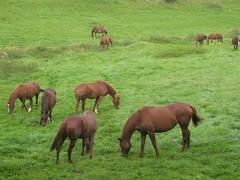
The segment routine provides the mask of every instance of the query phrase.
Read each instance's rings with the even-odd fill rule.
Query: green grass
[[[240,4],[238,0],[218,0],[213,2],[209,0],[177,1],[112,0],[90,1],[71,0],[67,1],[47,0],[26,0],[18,1],[0,1],[0,84],[0,117],[1,121],[0,152],[0,179],[143,179],[239,179],[240,146],[239,141],[240,136],[239,113],[240,86],[238,75],[240,73],[239,50],[234,51],[231,42],[231,36],[240,36],[239,18]],[[75,87],[80,83],[93,82],[97,80],[106,80],[121,94],[121,109],[115,110],[109,96],[105,97],[101,104],[97,115],[98,125],[93,152],[93,159],[89,160],[87,156],[80,156],[81,141],[79,141],[73,151],[72,157],[74,164],[67,164],[67,149],[69,141],[65,142],[60,155],[60,164],[55,165],[55,152],[50,152],[50,146],[63,119],[68,116],[75,113],[75,100],[73,92]],[[148,137],[147,139],[144,158],[139,158],[140,146],[140,135],[136,131],[131,140],[133,145],[128,158],[123,158],[120,153],[117,139],[120,135],[125,122],[130,115],[142,106],[149,105],[159,106],[169,104],[178,101],[183,101],[194,105],[200,114],[205,120],[196,128],[190,125],[192,147],[185,152],[180,152],[181,132],[179,127],[161,134],[157,134],[157,143],[161,153],[159,157],[155,157],[154,150]],[[39,82],[42,88],[56,88],[58,101],[53,111],[53,123],[49,123],[45,128],[39,126],[40,116],[40,108],[29,113],[22,112],[20,102],[17,101],[13,114],[8,115],[6,102],[13,88],[23,82],[34,80]],[[91,29],[95,24],[107,27],[109,34],[113,39],[113,46],[106,50],[100,50],[99,45],[99,39],[91,39]],[[194,41],[195,35],[199,33],[208,34],[214,32],[223,33],[224,44],[207,46],[205,41],[202,47],[196,48]],[[93,100],[87,100],[86,110],[91,110],[93,106]]]

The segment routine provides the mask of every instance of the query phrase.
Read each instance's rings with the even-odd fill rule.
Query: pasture
[[[239,84],[240,64],[240,50],[233,50],[231,43],[232,36],[240,36],[239,16],[240,8],[240,0],[195,0],[191,1],[183,0],[148,0],[124,0],[120,1],[112,0],[70,0],[66,1],[48,0],[37,0],[33,1],[25,0],[1,0],[0,5],[0,128],[0,179],[144,179],[239,179],[240,145],[240,117],[239,113],[240,101]],[[81,83],[95,82],[97,80],[104,80],[111,84],[121,96],[121,105],[120,109],[114,109],[111,96],[106,96],[101,103],[97,115],[98,128],[96,132],[92,160],[85,156],[80,156],[81,150],[81,140],[78,141],[72,153],[73,164],[67,163],[67,149],[69,141],[65,141],[60,154],[60,164],[55,164],[56,152],[50,152],[50,147],[60,125],[66,117],[75,114],[75,105],[74,88]],[[128,158],[122,158],[117,138],[121,135],[122,129],[128,117],[141,107],[146,105],[161,106],[180,101],[189,103],[195,106],[199,114],[204,120],[198,127],[194,127],[191,121],[189,128],[191,135],[191,146],[186,152],[180,152],[182,136],[179,126],[170,131],[156,135],[157,145],[160,150],[160,156],[156,157],[149,138],[147,136],[144,158],[139,158],[140,146],[140,133],[135,132],[131,139],[132,145]],[[52,112],[52,122],[43,127],[39,126],[40,118],[40,106],[29,113],[22,112],[20,100],[16,102],[16,106],[11,116],[7,112],[7,100],[13,88],[21,83],[34,80],[39,83],[42,89],[51,88],[56,89],[58,101]],[[113,40],[113,44],[107,49],[101,49],[99,43],[101,35],[92,39],[91,30],[94,25],[100,25],[106,27],[109,35]],[[208,35],[217,32],[223,34],[223,45],[207,45],[205,40],[202,47],[195,47],[195,35],[201,33]],[[94,100],[87,100],[86,110],[92,110]]]

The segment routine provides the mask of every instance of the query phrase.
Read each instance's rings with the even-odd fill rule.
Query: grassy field
[[[124,0],[120,1],[112,0],[70,0],[66,1],[48,0],[1,0],[0,5],[0,103],[0,179],[135,179],[239,179],[240,145],[240,117],[239,113],[240,101],[240,85],[238,76],[240,73],[239,50],[234,51],[230,41],[233,36],[240,36],[240,4],[239,0],[195,0],[191,1],[183,0],[152,0]],[[93,152],[93,159],[80,155],[81,141],[78,142],[73,151],[72,157],[74,164],[67,164],[67,149],[69,141],[65,142],[60,155],[60,163],[55,165],[55,152],[50,152],[50,146],[62,121],[66,117],[75,113],[75,106],[74,89],[79,83],[93,82],[97,80],[104,80],[110,83],[121,95],[121,108],[115,111],[110,96],[106,96],[101,104],[97,115],[98,125]],[[194,105],[198,111],[199,115],[205,119],[197,128],[190,124],[189,128],[191,132],[191,147],[185,152],[180,152],[181,132],[179,127],[161,134],[156,134],[158,147],[160,148],[160,156],[156,157],[149,138],[147,138],[144,158],[139,158],[140,146],[140,134],[136,131],[131,140],[133,145],[128,158],[121,157],[117,139],[121,134],[122,129],[129,116],[138,109],[146,105],[162,106],[177,101],[183,101]],[[40,108],[29,113],[22,112],[20,102],[17,101],[13,114],[8,115],[6,102],[13,88],[21,83],[33,80],[39,82],[42,88],[56,88],[58,101],[53,112],[53,122],[44,127],[39,127],[40,113]],[[100,50],[99,45],[100,36],[96,39],[91,38],[91,30],[94,25],[102,25],[106,27],[113,40],[113,46],[106,50]],[[208,34],[218,32],[223,34],[224,41],[223,45],[205,45],[197,48],[194,41],[195,35],[199,33]],[[87,111],[92,109],[94,100],[88,100],[86,106]]]

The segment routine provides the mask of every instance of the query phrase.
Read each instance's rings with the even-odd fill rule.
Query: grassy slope
[[[24,179],[40,178],[103,179],[132,179],[136,178],[155,179],[193,179],[216,179],[236,179],[240,175],[237,168],[240,159],[239,154],[239,80],[237,75],[240,71],[239,62],[239,51],[233,51],[230,42],[230,37],[240,33],[237,24],[239,20],[239,2],[235,0],[228,1],[204,2],[168,4],[144,3],[140,1],[83,1],[75,0],[60,2],[54,0],[48,1],[26,1],[0,1],[0,14],[1,22],[0,42],[1,51],[6,51],[10,54],[9,58],[0,59],[1,86],[0,105],[1,132],[0,143],[0,170],[2,179],[9,177]],[[55,154],[49,152],[50,145],[62,120],[67,116],[74,113],[74,101],[73,90],[77,84],[84,82],[91,82],[101,78],[111,83],[121,94],[121,106],[120,110],[114,110],[111,103],[111,98],[107,96],[103,101],[100,107],[98,117],[99,126],[95,140],[93,160],[89,160],[87,156],[79,157],[80,141],[74,150],[73,155],[74,165],[66,164],[66,157],[68,142],[65,143],[61,153],[59,166],[54,164]],[[120,154],[117,139],[127,118],[139,108],[145,105],[164,105],[177,101],[184,101],[195,105],[200,115],[206,119],[199,127],[195,128],[190,124],[192,139],[192,147],[184,153],[179,152],[180,148],[181,134],[179,128],[157,135],[158,145],[162,151],[159,158],[155,158],[153,149],[148,138],[145,150],[147,155],[142,159],[138,157],[140,146],[139,134],[135,133],[132,139],[133,146],[128,159],[122,158]],[[39,109],[29,113],[22,113],[19,101],[12,116],[7,114],[5,103],[13,87],[22,82],[36,79],[44,87],[52,87],[57,90],[58,102],[53,113],[54,122],[43,129],[39,127]],[[114,41],[113,47],[106,51],[99,50],[98,40],[90,38],[91,27],[95,24],[106,25]],[[194,48],[194,35],[198,33],[208,34],[217,31],[223,33],[225,43],[221,46],[204,46],[200,48]],[[87,108],[92,109],[93,101],[88,101]]]

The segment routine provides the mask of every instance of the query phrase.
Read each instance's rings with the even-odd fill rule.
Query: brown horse
[[[108,48],[111,43],[112,46],[112,39],[109,37],[105,37],[107,36],[103,37],[102,38],[100,41],[100,49],[102,46],[103,50],[106,46]]]
[[[85,144],[87,148],[85,152],[89,153],[89,158],[92,158],[92,149],[94,142],[94,138],[97,127],[97,123],[95,115],[91,112],[87,112],[81,115],[74,115],[70,116],[64,120],[60,127],[51,147],[51,151],[55,149],[56,149],[57,153],[56,154],[56,163],[59,163],[59,155],[61,148],[62,145],[67,137],[70,139],[70,143],[68,149],[68,162],[72,164],[71,154],[76,142],[77,142],[78,138],[82,138],[82,156],[84,153]]]
[[[95,99],[95,104],[93,110],[94,111],[97,113],[97,108],[99,107],[100,103],[104,97],[104,95],[105,97],[108,93],[111,97],[112,95],[113,103],[116,109],[120,107],[120,95],[116,93],[115,89],[105,81],[98,81],[94,83],[87,83],[78,85],[75,89],[76,106],[75,107],[77,113],[80,101],[82,100],[82,107],[83,113],[85,109],[86,99]]]
[[[42,88],[41,90],[39,84],[35,82],[28,82],[19,85],[13,90],[8,100],[7,104],[8,108],[8,112],[11,113],[12,113],[13,109],[14,109],[15,105],[14,105],[17,98],[22,102],[22,111],[24,107],[27,112],[30,112],[32,107],[33,101],[32,99],[35,95],[36,101],[36,109],[37,107],[38,101],[38,97],[40,93],[40,91],[43,92]],[[28,110],[25,104],[25,100],[28,99],[30,100],[30,105]]]
[[[209,39],[210,41],[210,43],[213,44],[213,40],[217,40],[219,45],[219,42],[223,43],[223,38],[221,34],[217,33],[213,33],[209,35],[207,39],[207,44],[209,44]]]
[[[239,48],[238,47],[240,43],[240,39],[238,37],[234,37],[232,40],[232,44],[235,50]]]
[[[95,34],[95,37],[97,37],[96,34],[98,33],[102,33],[102,36],[107,35],[107,31],[104,27],[98,26],[94,26],[92,30],[92,35],[93,39]]]
[[[207,36],[202,34],[198,34],[195,39],[196,41],[196,46],[200,46],[203,45],[203,41],[207,39]]]
[[[45,89],[42,97],[41,106],[41,116],[40,125],[45,126],[47,122],[48,118],[51,122],[52,120],[52,110],[54,106],[55,105],[57,100],[56,95],[56,91],[54,89],[50,88],[46,89]]]
[[[202,119],[198,116],[196,111],[194,107],[186,103],[175,103],[167,106],[159,107],[150,106],[146,106],[140,109],[131,116],[127,121],[123,129],[121,138],[118,138],[120,144],[121,150],[123,156],[127,156],[131,147],[130,139],[135,130],[138,130],[141,134],[141,150],[140,157],[144,157],[144,148],[146,137],[146,135],[149,135],[157,156],[159,155],[159,151],[157,147],[155,137],[155,133],[168,131],[175,127],[178,123],[182,131],[183,140],[182,151],[189,147],[190,143],[190,131],[188,130],[188,126],[191,119],[196,127]]]

